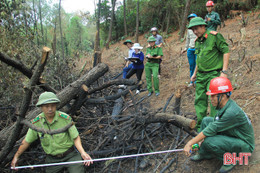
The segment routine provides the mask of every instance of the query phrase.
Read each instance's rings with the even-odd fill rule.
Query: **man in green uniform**
[[[208,13],[205,17],[205,20],[208,25],[207,24],[207,29],[211,30],[216,31],[219,24],[220,26],[221,22],[221,21],[218,13],[214,11],[213,10],[214,6],[214,2],[212,1],[208,1],[206,4],[206,6]]]
[[[199,143],[200,147],[198,153],[190,158],[193,161],[200,161],[206,159],[216,158],[223,161],[224,154],[228,152],[231,153],[236,153],[237,157],[239,157],[239,153],[252,153],[255,147],[254,140],[254,133],[252,125],[248,117],[245,113],[230,97],[232,89],[231,82],[227,78],[223,77],[217,77],[211,80],[209,90],[206,95],[211,95],[212,104],[216,107],[218,111],[215,117],[205,117],[202,122],[201,128],[201,132],[187,143],[184,148],[184,151],[187,156],[190,156],[190,152],[193,144]],[[231,164],[226,166],[225,162],[219,171],[222,173],[229,172],[235,165]]]
[[[152,74],[153,76],[153,83],[156,96],[159,96],[160,92],[159,91],[159,81],[158,74],[160,59],[161,59],[163,55],[162,48],[155,45],[156,39],[152,36],[148,38],[148,40],[150,47],[147,48],[146,53],[146,57],[148,60],[146,64],[145,65],[145,72],[146,76],[147,88],[149,93],[148,96],[151,96],[153,92],[152,83]]]
[[[193,30],[194,34],[198,37],[195,41],[195,54],[197,55],[196,64],[196,68],[190,80],[194,82],[196,79],[195,107],[197,118],[197,128],[199,132],[199,130],[202,119],[207,116],[208,98],[206,94],[207,90],[209,86],[210,80],[218,76],[227,77],[227,73],[229,57],[229,50],[228,45],[225,40],[221,34],[216,32],[217,31],[212,31],[206,30],[206,24],[203,19],[199,17],[194,17],[190,22],[188,28]],[[215,116],[216,112],[215,108],[211,104],[210,112],[210,116]]]
[[[16,153],[12,161],[11,165],[14,169],[17,164],[19,157],[30,145],[33,142],[40,137],[41,145],[46,154],[46,163],[52,163],[72,161],[77,161],[82,159],[87,160],[91,160],[91,158],[85,151],[82,146],[80,136],[74,124],[65,132],[61,133],[52,135],[46,134],[41,133],[31,129],[29,129],[24,140]],[[36,126],[36,127],[41,128],[48,130],[55,130],[63,128],[72,122],[72,120],[70,116],[62,112],[56,110],[56,106],[60,101],[54,93],[50,92],[43,92],[40,96],[36,106],[41,107],[42,113],[37,116],[37,117],[30,122]],[[45,168],[47,173],[53,173],[60,172],[64,168],[68,168],[70,173],[85,173],[83,164],[72,164],[70,165],[53,166]],[[85,165],[89,166],[91,162],[84,162]],[[74,145],[76,148],[75,150]]]

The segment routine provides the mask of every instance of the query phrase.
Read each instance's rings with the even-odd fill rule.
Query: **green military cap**
[[[156,39],[152,36],[150,36],[147,41],[148,42],[156,42]]]
[[[203,25],[207,25],[205,21],[200,17],[196,17],[192,19],[191,19],[189,24],[188,29],[190,29],[195,26]]]
[[[131,40],[127,40],[122,44],[126,45],[128,43],[134,44],[133,43]]]
[[[42,93],[39,97],[39,99],[36,105],[38,107],[45,104],[54,103],[59,103],[60,101],[57,97],[53,92],[46,92]]]

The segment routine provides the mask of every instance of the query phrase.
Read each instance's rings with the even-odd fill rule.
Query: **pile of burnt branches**
[[[55,92],[61,101],[57,108],[71,115],[79,130],[82,141],[84,147],[93,158],[108,157],[137,153],[141,153],[178,148],[181,143],[189,136],[184,134],[183,130],[192,135],[197,134],[193,130],[195,126],[196,122],[180,114],[181,93],[187,89],[178,90],[175,95],[175,102],[172,108],[168,112],[166,109],[174,95],[171,96],[164,107],[154,112],[149,111],[149,103],[144,101],[148,97],[139,95],[134,95],[132,91],[134,91],[140,83],[137,83],[136,80],[118,79],[106,76],[104,75],[108,70],[108,66],[104,64],[99,64],[81,77],[64,88],[60,91],[55,90],[45,82],[41,80],[40,76],[44,69],[50,49],[45,48],[42,57],[39,61],[36,70],[32,71],[19,62],[17,62],[3,54],[0,54],[1,60],[11,66],[17,69],[30,79],[29,85],[24,87],[25,92],[21,106],[12,116],[17,117],[14,124],[8,125],[0,131],[0,161],[3,168],[2,172],[6,172],[9,168],[10,162],[28,128],[29,127],[42,133],[54,134],[65,132],[72,124],[61,129],[50,131],[36,128],[28,122],[40,113],[40,109],[35,107],[31,107],[32,92],[34,88],[39,87],[46,91],[50,91]],[[140,158],[136,157],[122,160],[110,160],[103,163],[95,163],[88,169],[94,169],[90,172],[127,172],[123,163],[134,164],[130,170],[137,172],[138,169],[144,169],[149,166],[150,171],[156,172],[159,168],[163,173],[173,162],[177,161],[177,155],[173,157],[167,157],[171,154],[155,155]],[[44,153],[38,144],[36,148],[26,151],[20,164],[32,164],[44,162]],[[126,86],[120,89],[118,86],[122,84]],[[32,158],[32,153],[41,153],[36,155]],[[40,167],[39,172],[43,172]]]

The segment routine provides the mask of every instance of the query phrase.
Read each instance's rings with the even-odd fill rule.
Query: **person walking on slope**
[[[11,165],[14,169],[18,161],[20,156],[30,145],[33,142],[39,138],[43,149],[47,155],[45,162],[50,163],[65,162],[83,160],[91,160],[91,157],[87,154],[82,146],[80,136],[74,124],[67,131],[57,134],[51,135],[38,132],[29,128],[25,138],[13,158]],[[36,106],[41,108],[42,111],[43,112],[30,122],[38,128],[42,128],[48,130],[55,130],[63,128],[72,122],[71,117],[65,113],[56,110],[56,106],[60,101],[54,93],[50,92],[43,92],[40,96]],[[85,169],[83,164],[73,164],[69,165],[62,165],[56,166],[46,167],[46,173],[56,173],[60,172],[63,168],[67,168],[70,173],[85,173]],[[93,161],[89,161],[84,163],[85,165],[89,166]]]
[[[207,117],[203,118],[201,126],[201,132],[195,137],[189,141],[187,143],[184,148],[184,151],[187,156],[191,156],[192,145],[196,143],[200,145],[198,152],[199,153],[189,158],[193,161],[201,161],[205,159],[209,159],[216,158],[222,161],[223,164],[218,172],[222,173],[226,173],[230,171],[236,165],[223,163],[224,157],[224,153],[236,153],[236,156],[241,155],[238,153],[244,153],[250,155],[249,153],[252,153],[255,147],[254,137],[254,133],[253,128],[251,122],[245,112],[231,99],[230,99],[232,88],[231,82],[227,78],[223,77],[216,77],[210,81],[209,91],[205,94],[211,95],[211,101],[218,111],[214,118],[212,117]]]
[[[160,95],[159,88],[159,81],[158,74],[160,59],[161,59],[163,55],[162,48],[155,45],[156,39],[152,36],[148,38],[148,42],[150,46],[147,48],[146,53],[146,57],[148,60],[146,64],[145,65],[145,70],[148,93],[149,91],[148,96],[150,96],[153,94],[152,79],[152,75],[153,77],[153,84],[156,96],[158,96]]]
[[[207,29],[211,30],[216,31],[219,24],[220,26],[221,22],[221,21],[218,13],[214,11],[213,10],[214,6],[214,2],[212,1],[208,1],[206,4],[206,6],[208,13],[205,17],[205,20],[207,24]]]
[[[144,48],[142,47],[141,47],[139,43],[134,43],[134,46],[131,48],[135,50],[132,54],[133,55],[129,58],[127,59],[133,63],[132,67],[128,73],[127,72],[126,79],[129,79],[135,73],[138,80],[138,87],[136,92],[137,94],[140,93],[140,89],[141,85],[140,83],[144,68],[144,63],[143,65],[144,57],[144,53],[140,50]]]
[[[219,33],[215,31],[211,31],[206,29],[206,24],[204,20],[200,17],[194,17],[190,22],[188,28],[191,29],[198,38],[195,41],[195,54],[197,55],[196,66],[194,73],[190,80],[194,82],[196,79],[195,100],[195,107],[197,118],[197,122],[196,127],[199,132],[201,122],[203,118],[207,116],[208,98],[206,94],[209,86],[210,80],[214,78],[219,76],[223,77],[227,77],[228,71],[228,63],[230,54],[229,53],[229,49],[228,45],[223,36]],[[216,113],[215,109],[210,103],[210,112],[209,116],[214,117]]]
[[[186,42],[186,46],[184,50],[180,53],[184,54],[183,53],[187,52],[187,54],[190,70],[190,79],[193,74],[196,66],[196,62],[195,45],[195,40],[197,37],[190,28],[189,30],[188,28],[187,33]],[[192,18],[197,17],[197,15],[193,13],[188,16],[188,18],[189,22]],[[193,81],[190,81],[190,84],[187,86],[190,87],[194,85]]]

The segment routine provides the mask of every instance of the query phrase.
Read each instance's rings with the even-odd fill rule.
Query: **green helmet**
[[[38,107],[45,104],[54,103],[60,103],[60,101],[57,97],[53,92],[46,92],[42,93],[39,97],[39,99],[36,105]]]
[[[122,44],[127,45],[127,43],[129,43],[133,44],[134,43],[130,40],[127,40]]]
[[[156,39],[152,36],[150,36],[147,41],[150,42],[156,42]]]
[[[190,29],[195,26],[203,25],[207,25],[205,21],[200,17],[196,17],[191,19],[189,24],[188,29]]]

